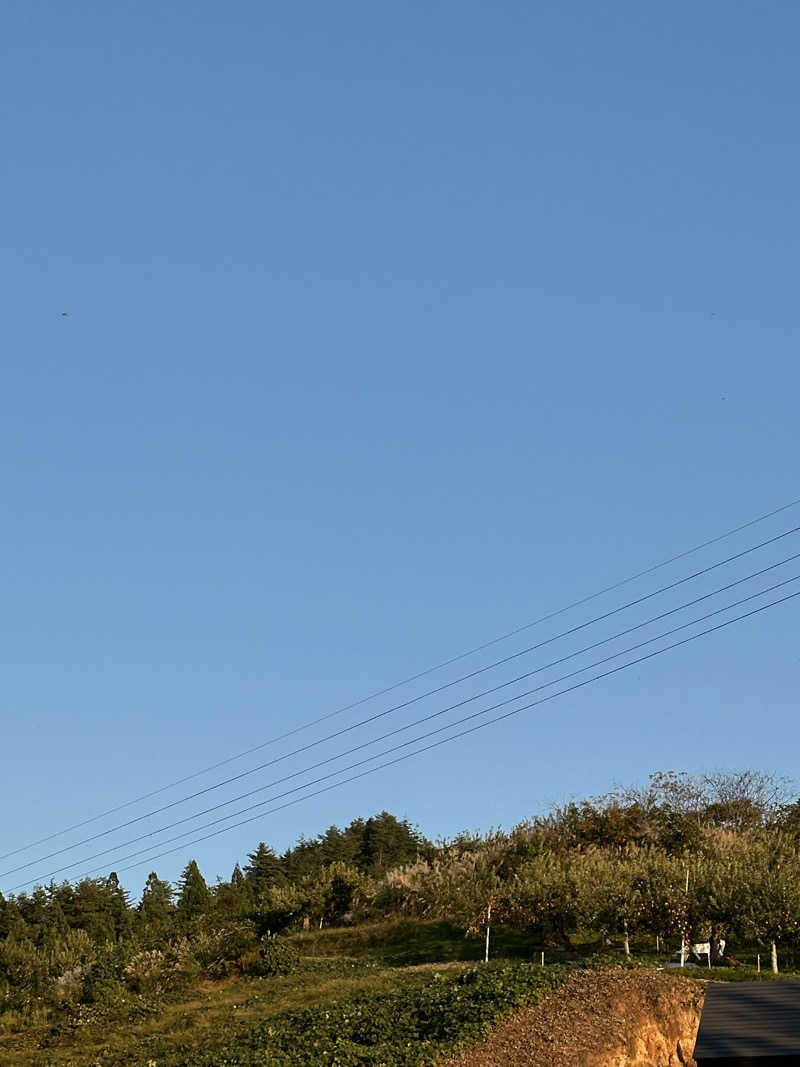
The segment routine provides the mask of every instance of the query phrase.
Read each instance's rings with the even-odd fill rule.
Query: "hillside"
[[[704,968],[673,975],[673,982],[694,973],[702,978],[773,977],[793,964],[800,942],[800,868],[798,804],[777,800],[769,778],[746,772],[725,777],[656,776],[649,788],[573,803],[504,831],[467,835],[434,844],[415,828],[385,812],[301,841],[280,856],[262,841],[228,880],[209,885],[193,860],[175,887],[152,871],[139,901],[134,904],[114,874],[44,886],[0,900],[0,1046],[4,1065],[45,1067],[88,1067],[101,1063],[178,1067],[183,1064],[309,1064],[382,1064],[412,1067],[476,1042],[502,1017],[536,1003],[582,969],[671,968],[682,940],[710,946],[694,958]],[[589,1040],[590,1015],[575,1011]],[[495,1041],[516,1041],[514,1026]],[[557,1012],[544,1027],[557,1032]]]

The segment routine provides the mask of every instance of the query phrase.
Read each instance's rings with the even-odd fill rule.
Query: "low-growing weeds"
[[[164,1048],[157,1058],[159,1067],[215,1067],[219,1064],[253,1067],[267,1063],[280,1067],[307,1067],[325,1065],[340,1067],[413,1067],[480,1037],[499,1016],[535,1001],[564,981],[570,969],[558,966],[546,968],[531,964],[476,967],[456,974],[436,972],[422,986],[391,993],[361,993],[318,1008],[287,1013],[258,1024],[218,1035],[222,1043],[216,1049],[194,1053],[191,1060]]]

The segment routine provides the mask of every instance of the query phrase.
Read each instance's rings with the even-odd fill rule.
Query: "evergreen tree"
[[[272,848],[261,842],[255,851],[248,855],[249,863],[245,866],[244,873],[246,880],[254,891],[258,893],[272,887],[284,885],[285,881],[280,859],[276,855]]]
[[[177,914],[182,921],[187,922],[208,912],[211,906],[211,894],[194,858],[187,865],[182,874],[178,888]]]
[[[149,874],[138,909],[141,923],[147,929],[154,933],[160,933],[166,930],[170,923],[174,912],[173,889],[169,881],[161,880],[154,871]]]
[[[420,851],[425,842],[421,835],[411,827],[407,820],[399,820],[393,815],[384,810],[380,815],[370,818],[361,824],[361,840],[356,860],[358,868],[366,873],[379,873],[394,867],[413,863],[419,856]]]
[[[115,938],[118,940],[126,936],[130,931],[132,927],[133,916],[127,891],[121,886],[116,872],[112,871],[106,880],[105,886],[107,900],[106,907],[114,930]]]
[[[322,865],[326,866],[338,862],[352,865],[355,861],[360,847],[363,833],[363,820],[354,820],[344,832],[337,827],[332,825],[319,840]]]

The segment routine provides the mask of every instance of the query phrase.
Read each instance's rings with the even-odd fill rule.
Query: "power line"
[[[312,770],[408,729],[514,684],[611,642],[743,584],[800,558],[800,553],[795,553],[779,561],[675,607],[568,654],[459,701],[443,709],[368,741],[312,765],[306,770]],[[127,843],[132,843],[217,810],[305,772],[298,772],[235,797],[174,822],[161,829],[140,836]],[[108,836],[109,831],[105,834],[95,836],[57,850],[0,873],[0,877],[5,877],[69,852],[102,836]],[[789,579],[762,590],[713,613],[730,609],[791,582],[796,579]],[[114,848],[96,854],[102,855]],[[60,868],[56,873],[69,868]]]
[[[47,855],[44,860],[100,839],[177,807],[319,746],[412,705],[522,657],[636,606],[799,532],[800,525],[792,528],[621,605],[602,614],[457,678],[290,751],[176,800],[92,835]],[[34,860],[6,872],[1,877],[42,861]],[[7,859],[25,849],[19,849],[0,858]],[[773,568],[764,568],[760,573]]]
[[[800,504],[800,497],[709,539],[520,626],[501,635],[343,706],[206,767],[35,841],[0,855],[1,861],[79,829],[145,801],[288,738],[436,672],[509,639],[529,629],[560,616],[672,564],[780,514]]]
[[[340,781],[234,824],[146,858],[127,868],[118,868],[118,871],[131,870],[154,861],[184,848],[188,848],[260,819],[267,815],[312,798],[386,768],[488,727],[508,718],[621,672],[677,648],[800,596],[798,591],[739,616],[611,669],[526,705],[509,711],[497,717],[469,728]],[[122,857],[123,862],[133,857]],[[313,783],[306,783],[304,788]]]
[[[793,582],[800,580],[800,573],[709,613],[689,621],[594,662],[576,670],[549,681],[533,689],[519,693],[507,699],[468,715],[454,723],[450,723],[436,729],[353,763],[346,767],[337,769],[310,782],[305,783],[239,811],[230,813],[201,827],[183,832],[161,844],[169,843],[196,831],[226,821],[304,789],[342,773],[346,772],[390,753],[467,722],[555,685],[600,666],[623,655],[627,655],[634,651],[719,615]],[[358,751],[370,745],[387,739],[406,729],[410,729],[430,721],[470,701],[465,700],[459,704],[425,716],[406,726],[398,728],[370,741],[344,751],[310,766],[278,779],[251,791],[188,817],[174,822],[160,828],[61,867],[41,877],[48,880],[56,875],[113,852],[172,829],[184,823],[211,813],[221,808],[298,777]],[[697,601],[693,601],[660,616],[655,617],[572,654],[511,681],[507,685],[513,683],[563,661],[574,657],[608,642],[651,624],[661,618],[693,605]],[[499,686],[494,689],[478,694],[475,699],[495,691],[503,686]],[[703,600],[724,590],[719,590],[697,599]],[[33,883],[33,881],[21,883],[14,890]],[[756,612],[752,612],[737,618],[745,618]],[[146,847],[139,852],[147,852]],[[745,578],[734,584],[740,584]],[[535,706],[532,704],[525,707]],[[708,630],[703,633],[712,632]]]

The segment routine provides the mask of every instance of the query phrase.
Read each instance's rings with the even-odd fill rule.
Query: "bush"
[[[259,952],[260,962],[260,974],[266,976],[286,975],[292,973],[298,966],[300,957],[296,950],[288,943],[278,938],[263,938]]]
[[[126,983],[133,992],[142,993],[160,991],[167,982],[171,968],[163,953],[158,950],[143,950],[132,957],[130,961],[123,970],[123,976]]]
[[[245,920],[210,929],[199,929],[190,941],[191,950],[197,961],[211,978],[220,978],[245,970],[240,961],[259,947],[253,924]]]
[[[85,1004],[109,1004],[117,1002],[124,994],[123,972],[127,963],[123,946],[113,946],[99,952],[96,959],[88,969],[83,979],[81,1001]]]

